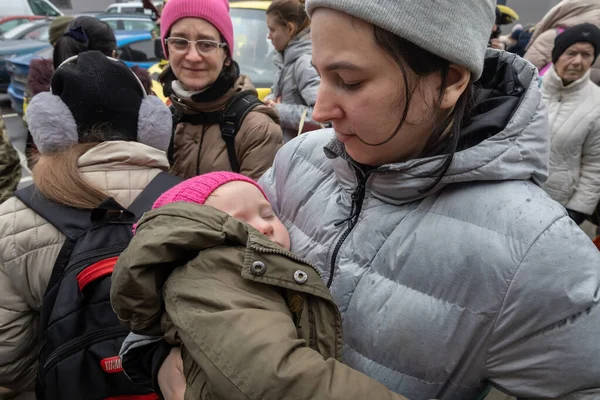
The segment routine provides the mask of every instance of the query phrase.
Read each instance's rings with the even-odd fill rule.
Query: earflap
[[[42,155],[63,151],[78,143],[79,139],[76,122],[68,106],[63,102],[61,98],[49,92],[42,92],[33,97],[32,101],[28,105],[26,116],[27,123],[35,144]]]
[[[141,143],[166,152],[168,149],[172,133],[173,120],[171,112],[167,106],[156,96],[148,96],[143,99],[141,104],[138,116],[138,124],[137,141]]]

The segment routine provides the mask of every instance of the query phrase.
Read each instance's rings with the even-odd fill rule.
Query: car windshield
[[[23,33],[30,29],[38,23],[36,22],[29,22],[31,23],[26,23],[18,26],[14,28],[3,34],[4,39],[16,39],[20,37]]]
[[[268,34],[268,29],[266,23],[266,15],[264,10],[251,9],[231,8],[230,12],[233,23],[235,41],[233,58],[239,63],[242,74],[249,76],[254,84],[256,88],[270,88],[273,83],[273,78],[275,69],[273,61],[274,48],[267,38]]]

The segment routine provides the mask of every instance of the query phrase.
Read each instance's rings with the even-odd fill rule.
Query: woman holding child
[[[471,0],[458,2],[418,1],[307,0],[307,11],[312,19],[313,63],[322,78],[312,118],[333,124],[333,130],[308,133],[286,144],[260,182],[277,216],[290,231],[291,251],[311,263],[320,273],[341,313],[344,344],[342,362],[322,359],[322,369],[329,364],[331,373],[312,376],[298,354],[307,350],[301,343],[285,352],[272,351],[279,338],[268,327],[249,336],[242,327],[221,332],[221,344],[216,342],[210,362],[244,359],[222,365],[223,380],[212,380],[211,399],[225,398],[236,389],[250,399],[302,399],[365,398],[357,394],[383,383],[390,393],[373,398],[402,395],[410,399],[475,399],[489,384],[520,398],[594,399],[600,396],[600,384],[597,330],[599,323],[600,254],[560,205],[549,198],[539,186],[548,175],[548,124],[534,67],[513,54],[485,50],[494,18],[494,0]],[[154,359],[153,376],[167,399],[177,398],[186,383],[175,366],[181,362],[176,349],[164,361]],[[275,374],[260,359],[266,354],[282,363]],[[373,380],[348,379],[348,370],[362,372]],[[199,329],[202,335],[211,335],[211,325]],[[280,323],[293,324],[291,318]]]

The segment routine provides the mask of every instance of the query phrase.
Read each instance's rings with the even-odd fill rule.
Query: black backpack
[[[161,172],[142,192],[127,210],[110,197],[93,211],[80,210],[60,205],[45,198],[33,185],[16,192],[17,197],[66,236],[66,240],[56,260],[43,301],[40,316],[41,339],[39,353],[39,366],[36,384],[36,396],[38,400],[73,399],[99,400],[103,399],[144,400],[159,399],[154,393],[131,382],[122,370],[119,353],[122,343],[129,332],[120,324],[110,304],[111,275],[118,257],[132,239],[132,226],[162,193],[182,180]]]
[[[178,123],[189,123],[193,125],[209,125],[220,124],[221,136],[225,142],[232,172],[240,173],[240,165],[235,150],[235,138],[246,116],[257,106],[263,104],[261,100],[256,96],[255,92],[251,90],[247,90],[236,94],[226,105],[223,111],[190,115],[179,115],[173,112],[173,133],[169,150],[170,158],[172,162],[174,132]]]

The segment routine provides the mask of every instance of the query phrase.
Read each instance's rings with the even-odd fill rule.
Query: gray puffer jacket
[[[422,193],[433,181],[428,177],[444,156],[387,165],[366,172],[350,159],[332,133],[320,131],[304,135],[285,145],[278,153],[273,167],[260,180],[277,214],[290,231],[293,252],[314,264],[324,277],[343,316],[344,362],[412,400],[439,399],[445,400],[474,399],[487,383],[520,398],[600,399],[600,306],[600,253],[582,231],[567,217],[565,210],[536,185],[547,178],[549,145],[548,122],[533,66],[515,55],[492,50],[488,52],[472,125],[465,129],[461,137],[461,147],[441,183],[433,191]]]
[[[273,100],[281,99],[281,104],[277,104],[277,110],[280,114],[281,126],[283,130],[285,142],[297,136],[299,127],[304,111],[308,109],[304,125],[304,130],[314,130],[321,126],[312,120],[312,111],[316,101],[317,92],[320,84],[320,78],[311,63],[312,57],[312,43],[310,39],[310,28],[307,28],[296,36],[289,44],[283,53],[277,53],[274,58],[276,70],[272,92],[267,98]]]
[[[433,181],[428,176],[444,156],[383,166],[366,172],[350,159],[329,130],[310,133],[291,141],[279,151],[273,167],[260,180],[277,214],[290,231],[293,253],[311,262],[322,274],[343,316],[344,362],[410,399],[472,400],[489,384],[520,398],[587,400],[600,398],[600,343],[597,336],[600,325],[600,253],[582,231],[569,219],[564,208],[553,200],[536,184],[547,178],[549,146],[548,122],[533,65],[512,54],[489,50],[472,124],[462,132],[460,147],[445,177],[435,190],[422,193]],[[129,337],[129,347],[146,345],[146,338]],[[231,365],[235,368],[246,369],[249,365]]]

